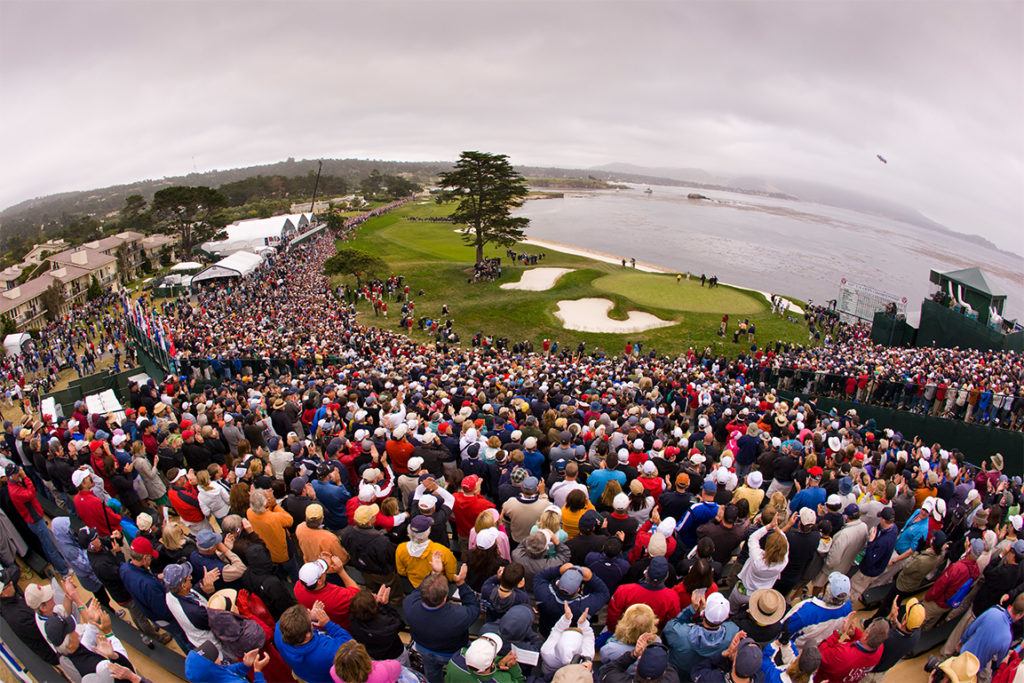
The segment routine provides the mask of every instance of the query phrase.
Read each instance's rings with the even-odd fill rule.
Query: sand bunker
[[[672,321],[666,321],[648,313],[629,310],[627,320],[616,320],[609,318],[607,314],[613,307],[613,302],[603,298],[584,298],[576,300],[559,300],[555,315],[566,329],[584,332],[603,333],[634,333],[677,324]]]
[[[501,285],[502,289],[514,290],[537,291],[544,291],[552,288],[561,276],[574,270],[566,268],[538,267],[523,272],[520,282],[514,283],[506,283]]]

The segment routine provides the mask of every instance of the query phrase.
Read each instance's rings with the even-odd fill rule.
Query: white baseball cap
[[[704,618],[710,623],[715,624],[721,624],[729,617],[730,609],[728,599],[716,592],[708,596],[706,604],[703,613]]]
[[[418,499],[418,505],[420,509],[433,509],[437,503],[437,499],[434,495],[430,494],[423,494]]]
[[[478,673],[485,672],[492,668],[495,660],[503,645],[502,639],[496,634],[488,633],[481,635],[471,643],[465,654],[466,666]]]
[[[71,479],[73,483],[76,487],[80,487],[82,483],[86,479],[91,476],[88,470],[78,469],[73,472]]]
[[[321,558],[313,562],[306,563],[299,569],[298,576],[300,581],[308,587],[314,586],[323,575],[327,572],[328,566],[327,562]]]
[[[613,499],[613,508],[616,510],[624,510],[628,507],[629,503],[629,497],[624,493],[618,493]]]

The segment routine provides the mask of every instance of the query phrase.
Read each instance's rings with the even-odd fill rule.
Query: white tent
[[[173,272],[183,272],[196,271],[200,270],[204,267],[202,263],[191,261],[186,261],[172,266],[169,270]]]
[[[218,254],[229,254],[241,250],[256,251],[260,248],[268,246],[274,247],[309,224],[309,218],[304,214],[287,214],[264,219],[243,220],[225,227],[226,237],[222,240],[203,243],[201,248],[208,252]]]
[[[3,344],[7,355],[16,355],[20,353],[22,349],[22,345],[31,340],[31,336],[26,333],[16,333],[5,336]]]
[[[263,263],[264,258],[258,254],[245,251],[237,251],[201,271],[192,277],[191,284],[197,284],[202,281],[222,278],[243,277],[255,271]]]

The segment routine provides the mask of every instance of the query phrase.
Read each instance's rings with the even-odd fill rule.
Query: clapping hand
[[[215,589],[215,583],[220,577],[221,573],[219,569],[208,570],[204,568],[204,574],[200,586],[203,591],[207,593],[212,593]]]
[[[648,645],[656,639],[657,635],[649,632],[640,635],[633,650],[633,655],[635,659],[639,659],[642,655]]]
[[[246,667],[252,668],[259,656],[259,649],[257,648],[246,652],[243,657],[242,661]]]
[[[577,627],[582,628],[585,623],[587,623],[589,616],[589,608],[585,608],[577,621]]]
[[[444,568],[443,557],[440,551],[434,551],[430,558],[430,566],[432,571],[440,574],[444,572]]]
[[[311,620],[314,626],[321,629],[325,627],[329,620],[329,618],[325,610],[323,602],[318,600],[314,604],[313,608],[310,613]]]
[[[511,651],[497,663],[500,670],[506,671],[510,669],[517,664],[516,655],[514,651]]]
[[[375,596],[375,599],[378,604],[383,605],[389,603],[391,590],[389,586],[381,585]]]

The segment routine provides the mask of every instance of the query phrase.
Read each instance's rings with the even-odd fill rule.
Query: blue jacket
[[[316,480],[312,482],[313,487],[318,501],[324,508],[325,525],[330,529],[337,530],[347,527],[346,503],[350,497],[348,490],[342,485],[336,485],[329,482]]]
[[[151,571],[128,562],[123,562],[119,569],[119,575],[124,585],[145,616],[154,621],[177,622],[167,606],[165,599],[166,590],[163,584]]]
[[[603,493],[608,481],[614,479],[618,481],[623,488],[625,488],[627,478],[624,472],[616,470],[596,469],[587,478],[587,485],[589,489],[589,496],[591,503],[596,504]]]
[[[909,550],[916,552],[919,542],[928,535],[929,529],[929,519],[927,516],[920,520],[915,521],[917,514],[916,512],[907,522],[898,537],[894,549],[897,554],[901,554]]]
[[[977,656],[982,668],[991,661],[995,667],[1007,653],[1012,641],[1012,621],[1006,609],[998,605],[983,612],[965,631],[961,639],[961,651],[969,651]]]
[[[543,480],[543,473],[542,471],[545,460],[543,453],[536,451],[524,451],[524,456],[523,465],[529,472],[533,476]]]
[[[705,502],[701,501],[694,504],[686,513],[676,528],[678,540],[686,550],[697,544],[697,528],[716,517],[718,512],[718,505],[712,502]]]
[[[282,639],[279,622],[275,627],[274,644],[284,660],[298,677],[307,683],[333,683],[329,672],[333,667],[334,657],[339,647],[351,639],[350,633],[329,620],[323,632],[318,629],[314,629],[313,637],[306,643],[299,645],[288,645]]]
[[[897,527],[893,525],[884,530],[879,526],[875,538],[866,545],[863,558],[859,566],[860,571],[867,577],[877,577],[884,572],[893,553],[898,535]]]
[[[547,636],[555,624],[564,614],[564,604],[566,600],[560,596],[555,583],[561,574],[559,566],[552,566],[536,574],[534,578],[533,594],[536,600],[539,617],[539,631],[543,636]],[[584,610],[589,609],[591,614],[596,614],[609,602],[610,592],[605,583],[596,574],[583,584],[581,594],[568,600],[572,615],[573,624],[581,616]]]
[[[243,662],[230,665],[214,663],[192,649],[188,654],[185,660],[185,671],[186,679],[193,683],[234,683],[246,681],[249,669]],[[255,672],[254,679],[255,683],[264,683],[265,679],[262,672]]]
[[[664,629],[665,641],[670,650],[669,657],[671,664],[677,668],[681,680],[690,680],[692,671],[698,663],[726,649],[739,629],[732,621],[725,621],[717,629],[709,630],[701,623],[692,623],[695,609],[691,606],[683,610],[678,617],[668,622]]]
[[[412,638],[419,646],[436,653],[449,656],[459,651],[469,641],[469,629],[477,620],[480,615],[479,601],[475,592],[468,585],[464,584],[457,588],[462,605],[447,601],[439,608],[431,608],[424,605],[420,590],[416,589],[403,600],[403,610]]]
[[[846,601],[842,605],[835,607],[828,606],[823,600],[816,598],[810,598],[799,603],[793,607],[784,623],[786,629],[791,635],[792,639],[796,639],[806,627],[837,619],[843,619],[853,610],[850,601]]]
[[[803,489],[794,496],[790,504],[790,508],[792,512],[798,512],[803,508],[807,507],[816,512],[819,505],[824,505],[827,498],[827,494],[824,488],[818,486],[814,486]]]

